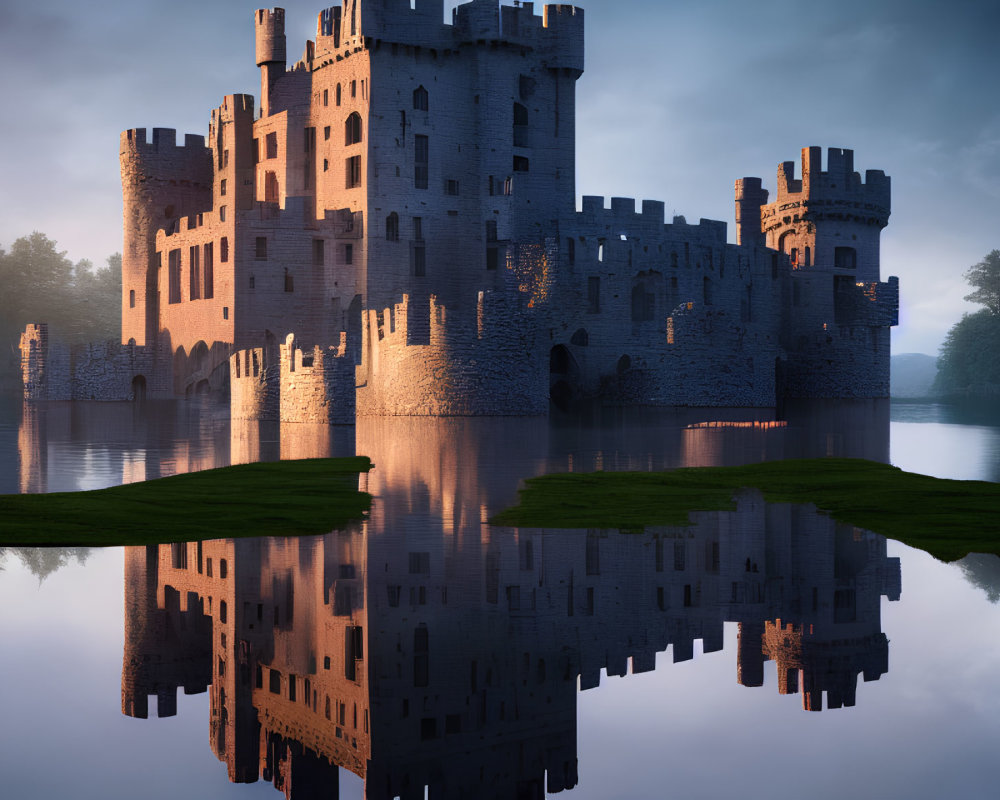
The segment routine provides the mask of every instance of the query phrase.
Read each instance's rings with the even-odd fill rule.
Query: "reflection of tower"
[[[19,492],[24,493],[43,493],[47,491],[47,439],[45,435],[45,406],[25,402],[22,407],[22,411],[18,434],[19,474]]]
[[[822,711],[824,691],[829,709],[855,705],[857,675],[862,673],[865,681],[875,681],[888,670],[888,641],[880,626],[880,599],[883,594],[893,601],[900,597],[900,560],[886,557],[886,538],[837,523],[823,515],[794,506],[776,506],[766,510],[769,517],[763,549],[749,555],[744,567],[763,578],[763,591],[739,608],[733,605],[733,617],[739,621],[738,681],[746,686],[762,686],[764,660],[775,661],[780,694],[803,692],[803,709]],[[733,582],[733,600],[746,593]]]
[[[159,580],[161,558],[165,555],[176,564],[188,545],[168,545],[160,548],[154,546],[125,548],[125,644],[122,675],[122,712],[129,716],[144,718],[148,716],[148,695],[157,695],[157,715],[163,717],[176,715],[176,692],[180,686],[186,694],[203,693],[212,679],[207,658],[210,651],[211,619],[203,613],[202,605],[193,593],[185,593]]]

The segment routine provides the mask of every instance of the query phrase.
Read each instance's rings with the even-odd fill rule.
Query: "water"
[[[351,430],[236,424],[210,404],[53,405],[23,416],[19,403],[0,410],[0,491],[56,491],[95,487],[261,458],[363,453],[377,465],[363,482],[376,499],[369,521],[320,537],[207,542],[182,547],[7,551],[0,571],[0,629],[5,655],[0,694],[4,795],[28,797],[278,797],[386,797],[461,796],[531,797],[575,783],[568,797],[844,797],[992,797],[996,742],[1000,740],[1000,656],[997,558],[973,557],[958,566],[824,518],[807,508],[771,507],[745,493],[736,513],[698,513],[693,527],[632,534],[496,529],[483,521],[514,501],[520,480],[543,472],[665,468],[823,455],[863,456],[928,474],[996,480],[1000,474],[1000,428],[985,417],[955,419],[938,406],[824,403],[792,407],[778,424],[744,411],[596,412],[583,418],[540,420],[368,420]]]

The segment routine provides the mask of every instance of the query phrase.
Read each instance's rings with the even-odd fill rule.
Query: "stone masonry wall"
[[[545,415],[548,410],[545,358],[536,329],[537,321],[517,292],[500,293],[480,292],[474,308],[476,313],[452,312],[431,296],[426,306],[405,294],[402,302],[384,311],[365,311],[365,358],[358,369],[358,415]]]
[[[309,423],[354,424],[355,418],[355,361],[347,346],[346,334],[341,333],[339,346],[324,348],[317,346],[310,352],[295,348],[295,336],[290,333],[281,348],[280,381],[280,420],[284,423],[294,422]]]
[[[146,377],[152,372],[154,357],[153,349],[130,344],[123,345],[113,341],[83,344],[70,347],[51,341],[47,324],[28,324],[20,340],[24,399],[29,400],[96,400],[109,401],[134,399],[137,392],[144,396],[146,391]]]

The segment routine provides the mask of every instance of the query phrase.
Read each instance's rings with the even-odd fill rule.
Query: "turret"
[[[255,42],[256,64],[261,70],[261,116],[268,116],[271,112],[271,93],[276,82],[285,72],[286,64],[285,12],[283,8],[274,8],[273,10],[259,9],[255,12]]]
[[[120,154],[124,215],[122,277],[122,343],[132,340],[139,345],[154,345],[158,330],[157,264],[154,245],[157,229],[175,226],[178,218],[211,210],[213,174],[211,152],[202,136],[187,134],[183,145],[176,144],[176,130],[156,128],[152,133],[152,141],[147,141],[146,129],[131,129],[121,133]]]
[[[735,181],[735,194],[736,204],[735,215],[737,239],[737,245],[764,246],[764,236],[761,230],[761,207],[767,203],[768,191],[762,188],[762,182],[760,178],[746,177]]]
[[[827,170],[822,170],[822,150],[818,147],[807,147],[801,153],[801,179],[795,179],[795,162],[784,162],[778,167],[777,192],[774,202],[760,207],[761,230],[768,246],[788,254],[795,269],[821,268],[834,270],[859,282],[875,282],[879,280],[879,241],[881,229],[886,227],[890,213],[890,180],[880,170],[868,170],[864,182],[854,169],[853,150],[830,148],[827,155]],[[752,229],[750,187],[744,180],[742,199],[738,189],[737,204],[738,226],[744,235]]]

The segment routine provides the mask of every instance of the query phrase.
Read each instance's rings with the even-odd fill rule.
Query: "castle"
[[[855,172],[852,151],[820,148],[803,149],[799,178],[793,161],[780,164],[774,202],[757,177],[736,181],[736,245],[728,244],[725,222],[665,220],[662,202],[584,197],[578,211],[575,196],[575,85],[584,69],[584,11],[569,5],[546,5],[538,17],[531,2],[499,7],[495,0],[473,0],[454,9],[451,24],[443,23],[443,0],[347,0],[318,14],[316,39],[289,68],[282,8],[255,11],[256,59],[261,75],[259,110],[251,95],[228,95],[211,115],[208,137],[135,129],[122,133],[120,153],[124,204],[122,344],[85,357],[56,352],[43,326],[30,327],[21,338],[26,398],[173,397],[228,389],[234,418],[350,422],[358,415],[534,415],[587,398],[626,404],[772,407],[786,398],[868,398],[888,396],[889,327],[897,323],[898,282],[879,280],[879,238],[890,212],[890,181],[881,171]]]

